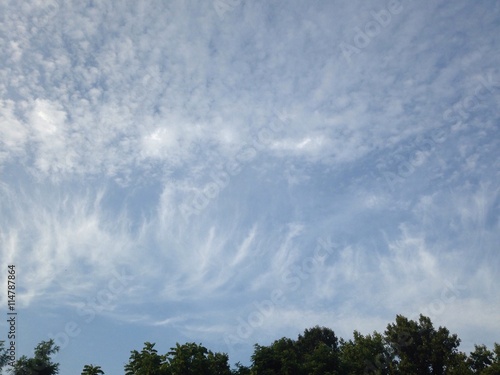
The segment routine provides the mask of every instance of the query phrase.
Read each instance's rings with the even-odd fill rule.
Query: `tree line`
[[[225,353],[213,352],[200,344],[193,343],[177,344],[164,354],[158,354],[154,343],[146,342],[141,351],[132,350],[128,362],[124,367],[125,375],[363,375],[371,374],[388,375],[500,375],[500,345],[496,343],[491,351],[484,345],[475,345],[473,351],[468,355],[459,350],[460,339],[444,327],[435,328],[429,317],[421,315],[416,322],[398,314],[394,323],[389,323],[384,333],[375,332],[364,335],[355,330],[352,339],[346,340],[337,337],[332,329],[316,326],[306,330],[295,339],[284,337],[275,341],[268,346],[255,344],[250,365],[245,366],[238,362],[232,369],[229,364],[229,356]],[[13,375],[55,375],[59,373],[59,364],[53,362],[51,358],[59,349],[53,340],[43,341],[36,346],[33,357],[21,356],[7,371]],[[81,375],[105,375],[104,370],[99,365],[88,364],[83,367]],[[0,342],[0,372],[7,365],[8,357],[2,342]]]

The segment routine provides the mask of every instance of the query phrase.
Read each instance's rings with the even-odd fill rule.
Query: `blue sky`
[[[249,363],[254,343],[265,344],[283,336],[292,337],[317,324],[331,327],[340,337],[349,338],[355,328],[363,333],[382,331],[399,313],[415,319],[421,311],[460,336],[463,350],[500,340],[499,247],[499,193],[500,3],[487,1],[324,1],[121,1],[5,1],[0,4],[0,270],[6,285],[7,264],[17,265],[18,354],[30,354],[38,342],[52,338],[62,347],[57,357],[62,374],[79,372],[86,363],[98,364],[109,374],[121,373],[132,349],[140,350],[145,341],[155,342],[162,353],[178,342],[200,342],[212,350],[228,352],[231,362]],[[6,288],[0,288],[0,306],[7,307]],[[0,329],[7,333],[6,319],[1,320]]]

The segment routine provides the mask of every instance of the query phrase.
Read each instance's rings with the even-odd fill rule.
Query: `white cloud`
[[[246,259],[251,253],[251,247],[255,239],[257,231],[257,227],[255,224],[251,229],[247,236],[241,244],[237,250],[230,264],[230,267],[234,267],[238,265]]]
[[[2,146],[0,149],[0,163],[2,163],[2,159],[23,156],[25,144],[28,140],[28,131],[22,121],[19,120],[15,114],[15,102],[11,100],[4,101],[0,100],[0,145]]]

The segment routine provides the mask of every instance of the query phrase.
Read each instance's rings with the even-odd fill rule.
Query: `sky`
[[[249,364],[255,342],[265,346],[284,336],[292,338],[315,325],[328,327],[347,340],[355,329],[362,333],[383,332],[399,313],[414,320],[421,312],[462,339],[460,350],[468,352],[477,344],[500,342],[500,253],[500,129],[500,2],[484,1],[324,1],[244,0],[176,1],[5,1],[0,1],[0,265],[0,337],[7,337],[7,265],[16,265],[16,355],[31,355],[39,342],[53,338],[61,348],[55,358],[62,374],[79,373],[85,364],[99,364],[107,374],[121,374],[132,350],[141,350],[145,341],[154,342],[161,354],[177,343],[195,342],[229,355],[230,363]]]

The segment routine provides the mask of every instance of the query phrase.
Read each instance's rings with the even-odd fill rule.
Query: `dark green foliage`
[[[228,365],[229,359],[226,353],[212,352],[200,344],[192,343],[178,344],[165,354],[158,354],[154,343],[146,342],[141,352],[133,350],[125,367],[125,375],[370,375],[500,375],[500,345],[495,342],[493,352],[483,345],[476,345],[470,356],[458,351],[460,339],[443,327],[435,328],[429,318],[421,315],[417,322],[398,315],[395,322],[388,325],[384,334],[376,333],[364,335],[355,330],[351,340],[338,339],[333,330],[317,326],[306,330],[295,340],[284,337],[275,341],[266,347],[255,343],[251,366],[247,367],[238,362],[232,371]],[[8,371],[14,375],[58,375],[59,364],[51,362],[51,356],[60,349],[51,340],[41,342],[35,349],[34,358],[20,357]],[[81,375],[105,375],[100,366],[85,365]],[[8,363],[8,357],[4,346],[4,342],[0,341],[0,372]]]
[[[177,344],[168,354],[169,370],[171,375],[232,375],[228,363],[228,356],[224,353],[213,353],[201,345],[193,343],[187,343],[183,345]]]
[[[201,345],[193,343],[177,344],[166,355],[159,355],[154,347],[155,344],[146,342],[142,352],[132,351],[129,362],[125,367],[126,375],[231,375],[227,354],[223,353],[214,353]]]
[[[34,358],[29,358],[26,356],[21,356],[14,364],[11,370],[10,368],[10,373],[14,375],[54,375],[59,373],[59,363],[52,363],[50,356],[58,352],[60,347],[54,345],[54,340],[42,341],[35,349]]]
[[[296,341],[288,338],[284,338],[277,340],[268,347],[265,346],[255,345],[255,350],[252,356],[252,374],[273,374],[286,375],[290,374],[297,375],[305,374],[312,375],[320,374],[322,375],[335,374],[339,366],[339,357],[338,340],[334,333],[331,329],[317,326],[311,329],[306,329],[303,335],[300,335]]]
[[[265,375],[278,374],[299,374],[299,363],[298,352],[296,344],[293,340],[286,338],[281,338],[267,347],[256,344],[254,352],[252,356],[252,374],[261,374]]]
[[[324,375],[337,373],[339,369],[339,353],[338,340],[333,330],[325,327],[316,326],[310,329],[306,329],[303,335],[299,335],[297,342],[297,346],[299,354],[299,359],[301,363],[301,373],[306,374],[315,375],[324,374]]]
[[[362,375],[367,374],[378,374],[383,375],[390,374],[395,364],[389,350],[385,344],[383,336],[375,331],[372,335],[364,336],[355,330],[353,334],[353,339],[346,342],[342,340],[340,349],[341,371],[342,374]]]
[[[474,373],[470,367],[468,363],[468,359],[466,354],[462,352],[461,352],[456,355],[454,362],[450,366],[446,373],[448,375],[473,375]]]
[[[494,356],[492,352],[485,347],[487,346],[481,345],[475,345],[475,350],[471,352],[468,360],[469,366],[474,373],[481,373],[493,363]]]
[[[125,375],[165,375],[170,373],[165,372],[166,356],[158,355],[157,350],[153,348],[156,344],[152,343],[146,342],[141,352],[134,350],[132,351],[129,359],[129,363],[125,365]]]
[[[235,363],[236,369],[233,369],[231,372],[232,375],[251,375],[251,371],[249,367],[243,365],[239,362]]]
[[[82,375],[104,375],[104,373],[100,366],[89,365],[85,365],[81,374]]]
[[[230,367],[228,363],[229,363],[229,358],[227,354],[223,353],[213,353],[209,350],[208,355],[209,369],[209,373],[215,375],[231,375]]]
[[[8,361],[8,356],[6,348],[4,346],[5,341],[0,341],[0,374],[2,374],[2,369],[7,365]]]
[[[387,341],[393,354],[398,360],[397,366],[400,372],[409,375],[442,375],[446,374],[446,370],[456,362],[456,358],[460,341],[456,335],[450,335],[449,331],[443,327],[439,327],[437,331],[433,326],[431,320],[421,314],[418,322],[410,320],[398,314],[395,324],[389,324],[385,333]]]
[[[491,366],[488,367],[484,369],[481,373],[481,375],[500,375],[500,344],[496,343],[495,342],[494,346],[492,362]]]

